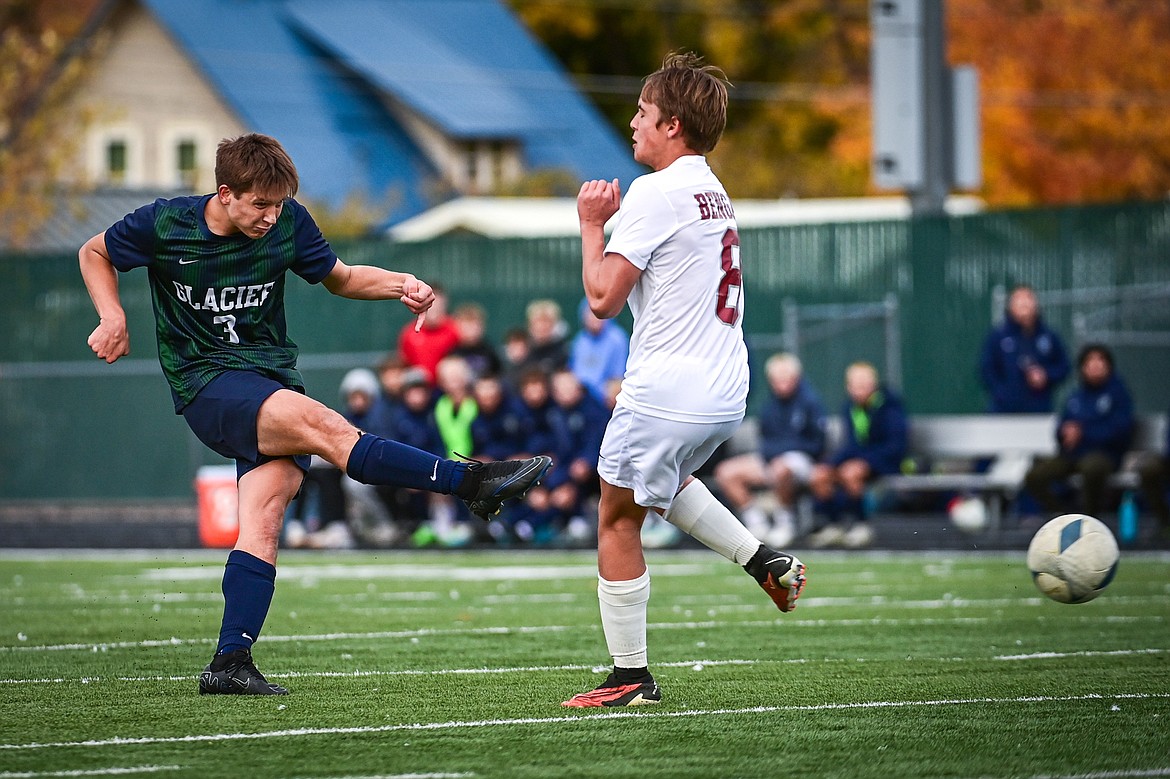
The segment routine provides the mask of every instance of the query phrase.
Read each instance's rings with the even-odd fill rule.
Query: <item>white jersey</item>
[[[628,298],[634,320],[629,359],[617,404],[636,412],[682,422],[716,423],[740,419],[745,414],[749,379],[747,352],[742,333],[743,297],[737,226],[727,193],[702,156],[687,154],[664,169],[634,179],[623,199],[606,252],[620,254],[643,272]]]

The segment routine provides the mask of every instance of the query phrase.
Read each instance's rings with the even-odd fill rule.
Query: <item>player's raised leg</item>
[[[684,484],[664,516],[667,520],[718,553],[742,566],[765,591],[781,611],[788,612],[796,608],[796,603],[806,583],[805,566],[793,555],[770,549],[749,532],[730,511],[714,497],[702,481],[691,476]]]
[[[520,498],[544,476],[553,461],[548,456],[488,463],[452,461],[407,445],[357,430],[339,414],[313,399],[291,390],[282,390],[273,394],[260,409],[257,422],[260,451],[271,456],[306,452],[319,455],[361,483],[411,488],[455,495],[467,503],[472,512],[486,520],[499,512],[504,501]]]

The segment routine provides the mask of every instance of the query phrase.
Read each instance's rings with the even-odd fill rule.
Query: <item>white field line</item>
[[[1106,650],[1065,652],[1044,652],[1028,654],[1006,655],[995,656],[991,659],[999,661],[1013,661],[1043,659],[1057,659],[1073,657],[1096,657],[1119,656],[1142,654],[1160,654],[1170,652],[1170,650],[1161,648],[1150,648],[1146,649]]]
[[[468,676],[573,671],[609,672],[609,666],[578,664],[564,664],[552,666],[489,667],[469,668],[370,670],[306,672],[292,671],[267,673],[267,677],[283,679],[325,678],[366,678],[408,676]],[[815,658],[791,658],[780,660],[762,659],[731,659],[719,660],[701,659],[653,663],[656,668],[690,668],[695,671],[701,671],[708,667],[768,665],[793,665],[879,662],[883,660],[861,657],[819,657]],[[1016,661],[1078,657],[1152,655],[1170,653],[1170,649],[1148,648],[1105,651],[1047,652],[1024,655],[1013,655],[986,657],[918,657],[906,658],[919,662],[956,663],[995,661]],[[196,677],[190,673],[181,675],[159,676],[90,676],[75,678],[53,677],[27,678],[0,678],[0,685],[71,684],[170,682],[190,682]]]
[[[118,737],[80,741],[38,742],[0,745],[0,751],[20,751],[77,747],[131,746],[157,744],[225,742],[324,735],[352,735],[407,731],[436,731],[460,729],[538,725],[568,726],[624,719],[662,719],[757,714],[979,705],[1001,705],[1062,702],[1170,699],[1170,693],[1128,693],[1111,695],[1089,694],[1062,696],[1024,696],[1004,698],[973,698],[906,701],[871,701],[782,706],[766,706],[731,709],[705,709],[646,713],[626,710],[576,716],[458,721],[327,728],[306,728],[244,733],[201,734],[169,737]]]
[[[554,633],[601,629],[599,624],[583,625],[508,626],[438,629],[425,628],[390,631],[289,635],[264,635],[261,640],[271,643],[322,642],[333,641],[403,639],[458,635],[500,635]],[[716,620],[655,623],[646,625],[650,630],[683,630],[734,627],[775,627],[804,628],[835,626],[853,627],[862,626],[916,626],[970,624],[986,624],[991,618],[955,618],[886,619],[882,618],[856,619],[721,621]],[[172,638],[124,642],[74,643],[47,645],[22,645],[0,646],[0,654],[14,652],[71,651],[102,652],[119,649],[154,648],[215,644],[217,639],[208,637],[196,638]]]
[[[133,767],[115,767],[103,769],[86,769],[43,771],[13,772],[0,772],[0,779],[38,779],[42,777],[78,777],[101,776],[116,776],[182,770],[181,766],[148,766]]]

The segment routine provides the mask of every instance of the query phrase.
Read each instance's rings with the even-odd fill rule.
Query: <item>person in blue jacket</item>
[[[1065,347],[1057,333],[1048,327],[1041,317],[1035,292],[1030,287],[1021,286],[1013,289],[1007,304],[1005,322],[987,335],[982,348],[980,362],[980,378],[990,397],[988,410],[992,413],[1051,413],[1054,408],[1054,391],[1067,378],[1071,368]]]
[[[597,399],[605,401],[607,382],[624,377],[629,350],[629,337],[615,321],[596,317],[589,308],[587,300],[582,300],[579,310],[581,329],[571,342],[569,365],[572,371]]]
[[[1072,474],[1081,474],[1082,482],[1080,511],[1096,517],[1106,506],[1108,479],[1118,468],[1131,443],[1134,426],[1133,402],[1127,387],[1116,371],[1112,352],[1104,344],[1089,344],[1081,349],[1078,358],[1080,381],[1077,389],[1065,402],[1057,421],[1056,434],[1059,453],[1052,457],[1038,459],[1025,477],[1025,486],[1048,513],[1062,513],[1068,508],[1064,499],[1068,491],[1063,489]]]
[[[872,544],[873,534],[864,511],[864,494],[868,483],[877,476],[898,473],[907,453],[909,422],[901,399],[881,383],[876,368],[867,362],[856,362],[847,367],[845,385],[847,398],[842,409],[844,442],[827,462],[814,467],[809,486],[817,502],[818,511],[827,517],[828,522],[808,539],[811,546],[843,545],[854,549]],[[847,530],[842,526],[844,517],[852,517],[853,523]]]
[[[759,450],[726,458],[715,467],[715,477],[724,496],[747,528],[773,548],[783,548],[795,539],[796,527],[793,507],[801,487],[808,484],[815,464],[824,456],[826,437],[826,415],[819,396],[802,374],[802,364],[794,354],[776,353],[766,361],[765,370],[770,391],[759,412]],[[771,518],[757,505],[756,494],[762,487],[774,491],[778,506]]]
[[[1150,535],[1156,539],[1160,536],[1162,540],[1170,540],[1170,502],[1167,498],[1170,485],[1170,423],[1166,427],[1166,439],[1163,450],[1160,454],[1150,453],[1137,465],[1143,499],[1148,509],[1152,512],[1156,525]]]
[[[473,443],[473,457],[483,460],[506,460],[516,453],[524,450],[533,425],[531,414],[520,400],[497,375],[484,375],[475,380],[473,393],[480,412],[471,424]]]

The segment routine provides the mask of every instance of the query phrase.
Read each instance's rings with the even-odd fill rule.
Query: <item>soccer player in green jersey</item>
[[[498,512],[503,501],[521,496],[544,475],[552,461],[546,457],[491,463],[457,462],[357,430],[341,414],[308,397],[296,367],[297,347],[285,332],[284,293],[287,270],[339,296],[365,300],[399,300],[421,320],[435,298],[431,286],[410,274],[342,262],[329,247],[307,210],[293,199],[300,182],[293,162],[275,139],[254,133],[221,142],[216,154],[216,193],[163,200],[141,207],[85,243],[79,253],[81,273],[100,320],[87,341],[97,356],[110,364],[129,353],[129,335],[118,289],[118,272],[147,267],[155,315],[159,356],[176,408],[203,443],[237,464],[240,533],[223,574],[224,615],[216,654],[199,678],[202,694],[287,694],[287,689],[268,682],[256,668],[250,655],[271,603],[280,530],[285,510],[300,488],[311,455],[318,455],[362,483],[407,487],[457,495],[484,520]]]

